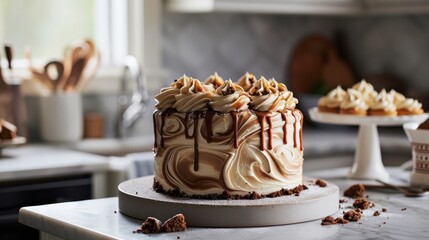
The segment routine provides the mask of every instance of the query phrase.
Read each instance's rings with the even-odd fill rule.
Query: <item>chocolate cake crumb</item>
[[[353,210],[350,210],[346,212],[343,216],[344,219],[351,221],[358,221],[362,216],[360,212],[357,212]]]
[[[383,222],[383,224],[386,224],[386,222]]]
[[[180,239],[180,236],[177,236],[177,239]]]
[[[182,231],[186,230],[186,225],[185,218],[183,214],[177,214],[164,222],[161,227],[161,230],[164,232],[173,232]]]
[[[335,219],[331,216],[328,216],[324,218],[321,221],[321,225],[331,225],[336,224],[336,223]]]
[[[387,212],[387,209],[386,208],[382,208],[382,212]]]
[[[370,205],[370,202],[367,200],[363,198],[359,198],[354,201],[353,206],[359,209],[368,209]]]
[[[404,211],[408,208],[402,208],[401,211]]]
[[[355,211],[361,213],[362,212],[361,209],[357,208],[356,210],[355,208]]]
[[[335,220],[336,223],[339,224],[345,224],[349,223],[349,221],[343,218],[339,217],[338,216]]]
[[[326,187],[327,186],[326,182],[320,179],[317,179],[315,183],[317,185],[322,188]]]
[[[117,213],[116,209],[114,212],[115,213]]]
[[[139,234],[140,232],[145,234],[154,233],[159,233],[161,230],[161,221],[153,217],[148,217],[143,223],[140,228],[137,231]]]
[[[341,224],[345,224],[349,223],[349,221],[343,218],[339,217],[338,216],[335,220],[332,216],[328,216],[324,218],[321,221],[321,225],[328,225]]]
[[[343,195],[347,197],[356,198],[363,198],[365,194],[365,188],[363,184],[356,184],[349,187],[349,188],[344,191]]]
[[[375,211],[373,214],[373,216],[379,216],[380,214],[380,212],[379,211]]]
[[[339,203],[346,203],[347,201],[347,199],[341,199],[340,198]]]

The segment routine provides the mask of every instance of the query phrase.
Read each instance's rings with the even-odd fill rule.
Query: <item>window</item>
[[[3,46],[6,42],[13,46],[14,54],[14,67],[19,76],[25,78],[30,76],[27,70],[27,62],[23,60],[26,47],[30,47],[33,64],[40,67],[50,60],[57,60],[63,57],[64,50],[67,46],[85,38],[93,39],[102,57],[102,64],[96,78],[102,83],[90,90],[98,88],[103,92],[118,91],[112,88],[117,84],[106,85],[105,79],[117,80],[122,72],[120,67],[126,55],[133,54],[144,64],[144,59],[149,59],[144,67],[149,70],[150,74],[158,74],[160,62],[159,44],[160,28],[161,1],[157,0],[43,0],[0,0],[0,54],[3,68],[7,66]],[[143,35],[151,37],[143,39]]]
[[[24,0],[2,0],[0,3],[0,43],[3,48],[4,43],[9,43],[13,46],[14,52],[14,58],[19,67],[20,63],[19,59],[24,59],[24,50],[29,47],[31,50],[32,59],[36,60],[45,61],[53,59],[61,59],[64,51],[65,47],[85,38],[93,39],[103,56],[103,63],[110,65],[119,63],[116,60],[124,57],[127,51],[127,17],[126,13],[127,7],[127,1],[91,0],[36,0],[32,1]]]

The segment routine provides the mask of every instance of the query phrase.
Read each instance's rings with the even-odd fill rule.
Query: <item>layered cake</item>
[[[262,77],[258,80],[251,74],[247,73],[236,82],[225,81],[216,73],[203,82],[190,77],[184,76],[174,81],[169,87],[162,89],[156,97],[156,110],[153,114],[153,118],[155,142],[154,146],[155,164],[154,189],[159,192],[187,197],[219,199],[228,198],[248,198],[273,197],[296,192],[303,189],[303,147],[302,136],[303,114],[295,107],[298,101],[284,84],[277,82],[273,79],[268,80]]]

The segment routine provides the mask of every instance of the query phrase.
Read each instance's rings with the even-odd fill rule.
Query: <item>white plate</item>
[[[1,156],[1,151],[3,148],[16,147],[23,145],[26,143],[26,138],[24,137],[18,136],[13,139],[9,140],[0,140],[0,158]]]
[[[429,114],[425,113],[418,115],[412,115],[390,116],[361,116],[351,115],[332,113],[319,112],[317,107],[313,107],[309,111],[310,118],[314,121],[324,123],[336,124],[345,125],[353,125],[372,124],[380,126],[398,126],[408,122],[421,122],[428,118]]]
[[[153,183],[153,175],[140,178],[132,179],[121,183],[118,187],[118,194],[119,210],[124,214],[139,219],[144,220],[150,216],[155,217],[161,220],[165,220],[174,215],[180,213],[184,214],[188,226],[197,227],[246,227],[269,226],[298,223],[322,218],[338,211],[339,203],[339,189],[335,184],[327,182],[327,186],[322,188],[314,184],[307,182],[315,179],[306,179],[305,184],[309,189],[301,192],[299,196],[290,195],[273,198],[266,198],[251,200],[211,200],[174,197],[160,193],[155,192],[152,187]]]

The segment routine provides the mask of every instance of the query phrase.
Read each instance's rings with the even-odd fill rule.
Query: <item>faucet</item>
[[[124,71],[121,79],[120,92],[118,100],[119,105],[117,131],[117,136],[122,139],[125,135],[127,130],[131,128],[142,115],[146,112],[148,99],[147,84],[147,80],[146,76],[142,70],[137,59],[133,56],[127,56],[125,59]],[[132,94],[130,99],[127,93],[127,83],[129,79],[135,81]]]

